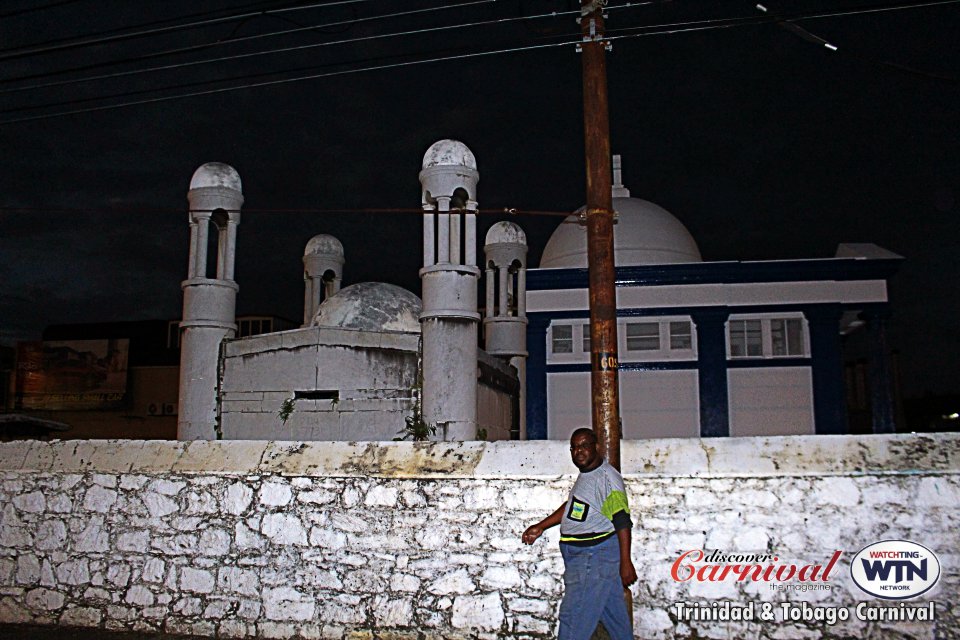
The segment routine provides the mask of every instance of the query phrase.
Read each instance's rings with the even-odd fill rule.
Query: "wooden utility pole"
[[[620,426],[618,392],[618,359],[612,197],[611,190],[611,156],[605,58],[604,21],[602,10],[607,0],[581,0],[582,61],[587,203],[586,208],[589,278],[592,413],[593,429],[597,434],[602,454],[611,465],[620,470]]]

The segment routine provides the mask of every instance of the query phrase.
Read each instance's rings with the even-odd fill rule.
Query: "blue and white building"
[[[874,432],[894,431],[889,367],[887,363],[884,324],[889,309],[888,284],[903,258],[871,244],[841,244],[834,258],[745,262],[737,261],[703,262],[696,241],[679,220],[656,204],[632,197],[620,180],[619,158],[615,158],[613,194],[618,325],[620,407],[623,438],[828,434],[847,433],[842,337],[856,330],[867,330],[872,351],[868,366]],[[526,277],[527,350],[525,435],[529,439],[566,439],[576,427],[590,425],[590,346],[586,227],[575,213],[562,223],[547,242],[538,268],[529,270]]]

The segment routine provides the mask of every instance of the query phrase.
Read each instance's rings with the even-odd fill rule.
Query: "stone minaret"
[[[445,440],[475,440],[477,428],[477,288],[479,272],[476,262],[476,187],[479,177],[475,157],[463,143],[452,140],[440,140],[427,149],[419,176],[422,187],[422,207],[424,211],[424,259],[421,271],[423,308],[420,317],[423,347],[423,381],[422,412],[425,422],[438,426],[438,436]]]
[[[486,236],[484,250],[486,270],[486,293],[485,312],[483,322],[486,350],[489,354],[507,359],[517,370],[520,383],[520,407],[525,407],[525,366],[527,354],[526,341],[526,287],[527,247],[525,234],[519,226],[511,222],[504,221],[493,224]],[[520,411],[520,438],[525,440],[525,411]]]
[[[231,166],[220,163],[206,163],[197,170],[192,177],[189,193],[190,256],[187,279],[181,284],[184,297],[181,327],[181,349],[178,422],[178,440],[216,439],[217,413],[217,372],[220,344],[224,338],[232,338],[236,332],[235,309],[238,286],[234,280],[234,269],[236,250],[236,233],[243,201],[240,177]],[[215,274],[208,274],[208,246],[212,222],[217,235],[216,244],[217,248]]]
[[[305,293],[303,327],[310,326],[321,303],[339,291],[341,286],[342,271],[345,260],[343,247],[339,240],[331,235],[321,234],[315,236],[308,241],[303,256]]]

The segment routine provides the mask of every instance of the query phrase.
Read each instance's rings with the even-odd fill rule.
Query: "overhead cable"
[[[47,77],[146,60],[171,55],[207,49],[218,46],[230,45],[242,42],[298,32],[328,28],[332,27],[421,14],[496,2],[496,0],[471,0],[466,2],[364,17],[360,17],[317,25],[251,35],[225,40],[154,52],[116,61],[107,61],[59,70],[4,79],[0,79],[0,84]]]
[[[559,42],[466,53],[320,73],[315,73],[293,77],[151,98],[108,105],[69,110],[0,121],[0,125],[85,113],[117,109],[132,106],[164,102],[185,98],[218,94],[247,89],[281,85],[322,78],[349,75],[363,72],[399,68],[446,61],[466,59],[568,46],[580,44],[579,39]],[[785,18],[752,17],[717,19],[612,30],[616,32],[635,31],[631,33],[604,36],[606,40],[621,40],[658,35],[664,35],[772,23]],[[938,0],[930,2],[906,3],[898,5],[812,13],[788,16],[790,20],[803,20],[900,10],[958,3],[960,0]]]
[[[331,2],[320,2],[276,9],[269,9],[169,26],[104,36],[68,40],[67,42],[55,41],[48,43],[0,50],[0,60],[20,58],[40,54],[67,50],[139,38],[148,36],[237,21],[249,18],[312,9],[374,1],[375,0],[338,0]]]

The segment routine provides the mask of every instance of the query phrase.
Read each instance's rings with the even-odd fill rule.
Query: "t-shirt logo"
[[[574,496],[571,501],[571,504],[567,516],[569,519],[581,522],[586,519],[589,509],[589,504],[579,500]]]

